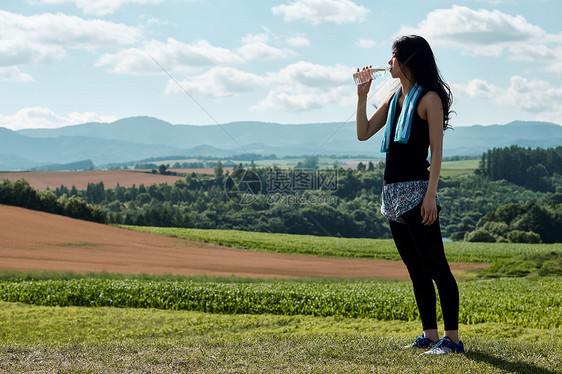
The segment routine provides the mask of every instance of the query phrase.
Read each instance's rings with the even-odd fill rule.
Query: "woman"
[[[415,35],[402,37],[394,42],[392,57],[389,62],[391,76],[400,80],[401,85],[396,92],[388,96],[369,120],[366,114],[367,97],[371,81],[358,85],[357,134],[359,140],[365,141],[385,127],[381,151],[386,153],[386,161],[381,212],[387,217],[395,244],[409,272],[423,327],[423,334],[405,348],[431,348],[425,354],[445,354],[464,351],[463,343],[458,340],[458,328],[459,296],[457,284],[445,257],[438,216],[440,210],[437,190],[442,158],[443,131],[449,127],[449,118],[452,95],[448,86],[440,76],[431,48],[425,39]],[[444,337],[439,340],[436,313],[436,297],[433,281],[437,284],[444,320]],[[429,148],[431,152],[431,162],[427,161]]]

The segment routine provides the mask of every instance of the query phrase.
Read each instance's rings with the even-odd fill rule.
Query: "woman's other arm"
[[[438,217],[438,212],[436,202],[437,185],[438,185],[442,161],[443,139],[443,123],[444,117],[442,101],[436,92],[430,91],[423,97],[419,107],[419,113],[421,118],[427,120],[429,129],[430,150],[431,154],[429,183],[427,192],[421,206],[422,223],[426,225],[431,225]]]

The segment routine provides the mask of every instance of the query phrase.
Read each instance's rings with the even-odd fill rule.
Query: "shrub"
[[[476,230],[465,235],[465,241],[472,242],[496,242],[496,238],[492,233],[485,229],[480,228]]]
[[[542,242],[540,235],[534,232],[530,231],[526,232],[519,230],[514,230],[507,233],[507,238],[509,242],[516,243],[524,243],[537,244]]]
[[[486,230],[495,235],[500,236],[506,236],[506,234],[509,230],[509,225],[504,222],[486,222],[482,227],[482,229]]]

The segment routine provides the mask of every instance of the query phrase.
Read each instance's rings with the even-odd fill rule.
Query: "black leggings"
[[[399,223],[395,221],[389,220],[390,227],[395,243],[400,255],[408,270],[413,286],[414,293],[422,322],[423,330],[437,329],[436,304],[436,295],[433,280],[437,286],[443,315],[445,330],[458,330],[459,296],[457,284],[445,256],[438,218],[431,226],[422,225],[421,204],[400,216],[405,220],[406,224]]]

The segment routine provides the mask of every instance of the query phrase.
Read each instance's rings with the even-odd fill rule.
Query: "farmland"
[[[149,170],[96,170],[92,171],[42,171],[20,172],[0,172],[0,181],[6,179],[13,181],[24,179],[33,187],[40,190],[44,190],[48,188],[52,190],[63,185],[69,188],[74,186],[78,189],[86,189],[89,183],[96,183],[103,182],[106,188],[115,188],[118,184],[122,187],[130,187],[137,185],[143,184],[147,185],[165,183],[173,184],[176,180],[185,178],[180,176],[154,174]],[[183,171],[188,172],[196,171],[195,169],[186,169]]]
[[[190,240],[170,238],[127,230],[118,228],[20,208],[0,205],[0,220],[2,227],[0,234],[0,270],[30,270],[91,272],[136,273],[192,275],[212,275],[269,278],[302,277],[324,277],[359,278],[371,277],[407,279],[407,273],[402,263],[390,261],[378,261],[371,259],[331,258],[312,256],[296,256],[287,254],[257,253]]]
[[[410,342],[420,331],[417,309],[405,270],[390,239],[359,239],[219,230],[142,227],[112,227],[0,204],[0,270],[0,316],[0,371],[9,373],[30,372],[155,372],[166,373],[189,372],[355,372],[406,373],[410,372],[557,373],[562,369],[562,277],[539,275],[535,269],[528,274],[518,268],[534,255],[558,275],[561,244],[445,243],[447,255],[459,280],[461,335],[468,353],[440,359],[419,357],[420,351],[402,351],[399,347]],[[490,264],[495,273],[501,270],[513,278],[483,279],[478,269]]]
[[[170,237],[207,242],[221,245],[258,251],[298,254],[308,254],[320,256],[350,257],[400,261],[400,258],[395,248],[393,241],[388,239],[366,239],[323,237],[308,235],[294,235],[238,231],[234,230],[174,228],[122,226],[132,230],[157,234]],[[521,243],[485,243],[449,242],[444,244],[447,257],[450,261],[468,263],[486,263],[523,254],[538,253],[548,253],[554,251],[562,251],[562,243],[536,245]]]
[[[94,307],[109,306],[125,308],[147,308],[196,311],[225,314],[251,314],[306,315],[325,317],[336,316],[350,318],[366,318],[384,321],[415,321],[418,317],[417,307],[409,283],[396,281],[328,281],[224,282],[116,280],[96,280],[81,279],[65,281],[54,280],[40,281],[9,281],[0,283],[1,301],[16,302],[49,306],[85,306]],[[537,278],[532,280],[512,279],[501,279],[490,282],[474,281],[460,282],[461,306],[459,321],[467,325],[488,322],[502,323],[521,327],[562,328],[562,296],[559,291],[562,286],[562,278]],[[542,297],[536,298],[538,292]]]
[[[419,372],[419,351],[402,351],[397,347],[409,343],[419,332],[418,316],[410,283],[397,280],[376,280],[382,272],[401,262],[388,260],[378,263],[372,258],[391,258],[392,244],[389,240],[366,240],[214,230],[168,229],[140,228],[152,233],[137,232],[13,207],[0,206],[5,227],[1,234],[4,267],[15,254],[26,253],[44,264],[57,263],[42,255],[65,251],[58,263],[72,271],[72,256],[98,264],[97,273],[84,274],[97,268],[73,268],[79,272],[2,272],[0,284],[0,371],[9,373],[30,372],[205,372],[340,372],[344,371],[392,373]],[[432,371],[495,373],[501,371],[555,373],[562,367],[562,301],[560,292],[562,277],[534,277],[488,280],[468,279],[459,281],[461,333],[468,353],[443,360],[431,360]],[[522,253],[542,254],[560,250],[559,245],[531,245],[500,243],[448,243],[448,254],[456,259],[477,264],[509,259]],[[293,270],[292,276],[305,276],[316,268],[305,259],[323,259],[336,261],[333,269],[321,262],[316,265],[327,276],[336,276],[344,261],[374,263],[366,279],[343,280],[334,278],[280,279],[282,274],[264,266],[278,261],[277,256],[297,261],[284,264]],[[201,248],[199,274],[221,274],[223,278],[179,276],[181,266],[195,262],[187,259],[187,247]],[[260,272],[237,274],[253,278],[231,277],[237,259],[248,264],[248,258],[264,256]],[[109,268],[108,264],[129,266],[136,261],[147,265],[135,271],[152,270],[151,274],[127,274],[99,273],[101,269],[133,273],[133,267]],[[214,260],[226,260],[231,271],[213,272]],[[33,227],[38,239],[30,242],[33,235],[18,232],[18,227]],[[158,259],[170,258],[176,267],[158,268]],[[299,244],[312,249],[312,253],[296,255]],[[298,262],[309,272],[294,273]],[[156,251],[157,257],[146,257],[145,249]],[[364,270],[359,267],[350,274],[361,275]],[[401,278],[399,269],[394,269],[394,278]],[[267,271],[277,279],[265,280]],[[123,248],[128,248],[129,257],[123,257]],[[37,261],[31,268],[41,269]],[[154,233],[177,236],[172,238]]]
[[[419,330],[415,305],[408,283],[395,281],[215,281],[211,279],[206,281],[78,280],[25,281],[14,279],[1,282],[3,299],[20,302],[0,302],[0,370],[9,373],[37,371],[44,372],[158,372],[165,373],[188,372],[373,372],[380,373],[447,372],[477,372],[558,373],[562,367],[560,278],[525,279],[459,282],[461,297],[461,333],[468,353],[446,358],[419,358],[419,350],[405,351],[398,348],[410,342]],[[429,363],[432,370],[420,370],[420,363]]]
[[[0,181],[7,179],[13,181],[24,179],[33,187],[39,190],[44,190],[48,188],[52,190],[63,185],[69,188],[75,186],[79,191],[87,188],[88,183],[96,183],[103,182],[106,188],[114,188],[118,185],[126,188],[143,184],[147,186],[154,184],[167,183],[172,184],[179,179],[184,179],[184,176],[192,173],[212,175],[214,170],[210,168],[195,169],[168,169],[179,174],[177,176],[171,175],[154,174],[151,170],[135,169],[100,170],[68,171],[40,171],[0,172]],[[444,161],[442,168],[443,176],[454,176],[471,174],[478,164],[478,160],[464,160],[460,161]],[[359,162],[367,164],[370,160],[361,160],[320,158],[320,168],[332,168],[335,162],[344,168],[356,168]],[[255,164],[259,166],[277,166],[281,168],[293,168],[302,158],[274,160],[258,160]],[[193,160],[165,160],[156,163],[171,164],[182,161],[195,161]],[[224,172],[232,172],[232,168],[224,168]]]

